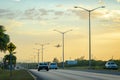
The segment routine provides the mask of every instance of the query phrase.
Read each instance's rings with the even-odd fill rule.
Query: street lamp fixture
[[[64,70],[64,34],[73,30],[71,29],[63,32],[55,29],[56,30],[52,30],[58,32],[61,34],[62,34],[62,53],[63,59],[62,66]]]
[[[91,10],[81,7],[76,6],[73,8],[80,8],[88,12],[89,14],[89,68],[91,68],[91,12],[97,9],[101,8],[105,8],[105,6],[101,6],[93,9],[89,9]]]

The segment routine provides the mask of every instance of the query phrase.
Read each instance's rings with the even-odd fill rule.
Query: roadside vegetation
[[[15,52],[12,52],[12,67],[13,65],[14,67],[12,71],[12,75],[10,75],[9,64],[10,66],[10,54],[5,55],[2,62],[0,62],[0,80],[34,80],[32,76],[27,72],[29,71],[23,70],[14,70],[14,69],[16,65],[16,58],[17,60],[16,56],[13,55]],[[7,50],[7,46],[10,41],[10,39],[9,35],[5,33],[6,31],[4,26],[2,25],[0,25],[0,52],[4,52],[4,54]]]
[[[32,76],[25,70],[13,70],[12,72],[12,76],[10,76],[10,71],[8,70],[1,70],[0,68],[0,80],[34,80]]]
[[[68,69],[68,68],[71,69],[89,69],[89,65],[88,67],[89,64],[89,60],[83,59],[85,58],[80,59],[82,58],[79,58],[75,59],[77,62],[77,64],[72,65],[68,65],[65,61],[65,68]],[[105,67],[105,63],[108,61],[98,60],[94,60],[94,59],[90,62],[92,62],[91,68],[97,70],[106,70],[104,69]],[[19,63],[26,68],[31,69],[37,69],[37,63]],[[117,60],[109,59],[115,62],[119,67],[117,71],[120,71],[120,60]],[[60,62],[57,60],[58,67],[61,68],[62,68],[62,62]],[[54,60],[53,62],[55,62]]]
[[[6,30],[4,26],[2,25],[0,25],[0,52],[4,52],[4,53],[8,50],[7,48],[9,41],[10,43],[10,38],[8,34],[6,34]],[[10,54],[6,54],[3,59],[0,63],[0,68],[3,69],[9,69],[10,63]],[[12,60],[12,66],[15,66],[12,68],[15,68],[16,62],[16,58],[17,60],[16,56],[12,55],[16,53],[17,52],[12,52],[11,57],[12,57],[11,62]]]
[[[89,69],[88,64],[89,66],[89,60],[82,59],[79,58],[74,60],[77,60],[78,63],[75,65],[69,65],[65,64],[67,68],[71,68],[82,69]],[[105,68],[105,64],[107,61],[100,60],[96,60],[92,59],[91,62],[92,63],[91,66],[92,69],[101,70],[103,70]],[[119,67],[118,69],[120,72],[120,60],[117,60],[109,59],[115,62]]]
[[[0,50],[1,52],[5,52],[7,49],[6,50],[7,44],[8,44],[10,40],[9,35],[4,32],[6,31],[4,26],[0,25]]]

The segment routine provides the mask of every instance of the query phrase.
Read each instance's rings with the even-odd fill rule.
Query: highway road
[[[43,70],[39,71],[33,69],[29,71],[33,72],[31,73],[34,74],[37,78],[37,80],[120,80],[120,75],[105,74],[99,73],[87,72],[81,71],[67,70],[57,69],[59,70],[51,70],[47,71]]]

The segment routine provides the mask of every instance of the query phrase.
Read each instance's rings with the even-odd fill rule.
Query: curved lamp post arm
[[[56,31],[60,33],[64,33],[58,30],[54,29],[53,31]]]
[[[93,11],[100,8],[105,8],[105,6],[102,6],[95,8],[89,11]]]
[[[70,30],[63,32],[66,33],[72,31],[72,29]]]
[[[72,31],[72,29],[71,29],[67,31],[65,31],[63,32],[55,29],[55,30],[52,31],[56,31],[62,34],[66,33],[70,31]]]
[[[81,7],[76,6],[73,8],[80,8],[86,11],[90,11],[88,9]]]
[[[105,6],[101,6],[90,10],[82,7],[75,6],[74,8],[80,8],[86,11],[90,12],[95,10],[99,8],[105,8]]]

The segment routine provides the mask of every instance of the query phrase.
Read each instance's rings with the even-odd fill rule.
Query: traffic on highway
[[[104,72],[99,73],[96,71],[97,72],[93,71],[95,72],[85,71],[76,70],[78,71],[74,70],[65,70],[61,69],[57,70],[53,70],[45,71],[47,70],[38,71],[35,69],[31,69],[30,71],[36,78],[36,80],[119,80],[120,78],[120,73],[118,74],[108,74],[107,72],[107,74]]]

